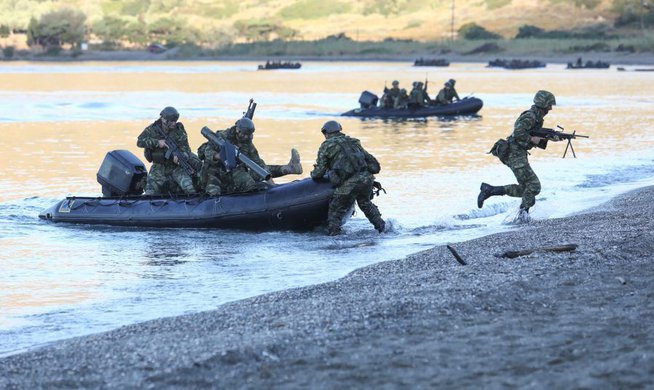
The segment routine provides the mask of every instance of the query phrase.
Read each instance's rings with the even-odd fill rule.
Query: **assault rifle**
[[[245,112],[243,117],[245,117],[251,120],[253,119],[253,116],[256,109],[257,103],[251,98],[249,101],[249,103],[247,111]]]
[[[568,141],[562,158],[565,158],[569,147],[572,152],[573,156],[576,159],[576,155],[573,147],[571,143],[572,139],[581,138],[590,138],[588,136],[577,134],[575,130],[571,133],[565,133],[561,131],[557,131],[553,129],[547,128],[542,128],[532,132],[531,135],[549,140],[564,140],[564,139]],[[557,124],[557,128],[563,130],[565,129]],[[542,148],[544,149],[544,144]]]
[[[178,163],[189,175],[193,175],[195,172],[195,170],[188,160],[183,151],[179,147],[170,134],[165,132],[159,125],[155,124],[153,127],[165,141],[168,146],[164,155],[164,159],[174,161],[174,157],[177,157]]]
[[[238,150],[238,148],[228,141],[217,135],[205,125],[201,130],[201,134],[217,149],[224,150],[226,155],[228,156],[227,161],[225,161],[226,168],[231,169],[235,166],[235,162],[231,164],[229,160],[238,160],[260,176],[265,180],[269,180],[271,178],[271,174]],[[254,112],[254,108],[252,110],[252,115]],[[256,102],[253,106],[256,107]],[[248,107],[248,113],[250,110]],[[229,158],[230,156],[234,157]],[[252,106],[252,99],[251,104]]]

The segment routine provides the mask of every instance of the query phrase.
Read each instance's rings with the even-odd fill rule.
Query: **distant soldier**
[[[395,80],[392,83],[392,89],[384,88],[384,94],[382,98],[382,107],[387,108],[393,108],[395,103],[396,98],[399,96],[400,92],[399,85],[399,81]]]
[[[204,192],[212,196],[229,193],[244,192],[268,188],[258,175],[250,170],[243,164],[239,164],[227,173],[223,162],[220,158],[220,152],[210,143],[205,143],[199,148],[198,153],[204,160],[202,171],[202,180]],[[257,149],[252,142],[255,125],[249,118],[243,117],[236,122],[234,126],[226,130],[217,132],[218,136],[233,144],[242,153],[263,168],[270,172],[273,178],[293,174],[299,174],[303,172],[299,154],[296,149],[291,149],[291,159],[287,165],[267,165],[260,157]]]
[[[319,149],[317,159],[310,176],[315,180],[328,176],[331,183],[336,187],[329,204],[328,219],[328,235],[337,235],[341,233],[341,224],[348,211],[356,202],[360,208],[378,232],[382,233],[385,228],[385,223],[378,209],[371,201],[373,192],[374,178],[373,174],[379,173],[380,166],[377,160],[360,145],[360,141],[343,134],[341,125],[335,121],[328,121],[323,126],[321,130],[325,138]]]
[[[409,99],[406,89],[402,88],[401,90],[400,88],[400,92],[395,100],[394,104],[394,108],[404,109],[408,107]]]
[[[144,195],[158,195],[170,192],[177,192],[177,187],[187,194],[194,194],[196,191],[193,184],[192,176],[181,166],[177,155],[170,159],[164,157],[169,146],[164,138],[156,128],[161,128],[178,146],[186,159],[190,160],[193,156],[189,146],[187,134],[182,123],[178,122],[179,114],[175,107],[164,107],[160,114],[160,118],[144,129],[137,139],[137,146],[145,149],[145,157],[152,165],[148,176]]]
[[[422,107],[426,107],[431,104],[431,100],[423,87],[424,84],[421,82],[414,82],[414,86],[412,90],[409,95],[408,107],[413,109]]]
[[[478,207],[482,208],[483,202],[491,196],[504,195],[522,198],[520,209],[519,219],[525,221],[529,219],[529,208],[535,204],[535,197],[540,193],[541,187],[540,181],[530,166],[528,160],[528,151],[535,146],[545,149],[548,140],[531,135],[533,131],[541,129],[543,125],[543,119],[556,103],[555,96],[548,91],[540,90],[535,95],[533,100],[534,104],[528,111],[523,112],[515,122],[513,133],[507,138],[508,148],[504,154],[500,152],[498,156],[512,171],[519,183],[502,186],[492,186],[486,183],[482,183],[478,197]],[[493,147],[496,148],[499,142]]]
[[[454,79],[451,79],[444,84],[444,88],[440,90],[435,100],[435,104],[449,104],[453,102],[453,99],[460,101],[459,95],[455,89],[454,86],[456,82]]]

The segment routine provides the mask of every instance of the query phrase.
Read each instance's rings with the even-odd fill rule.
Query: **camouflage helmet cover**
[[[399,81],[398,80],[394,80],[392,83],[393,86],[395,86],[399,85]]]
[[[456,84],[456,80],[452,79],[450,79],[449,78],[448,83],[450,83],[452,87],[453,86]]]
[[[255,130],[255,126],[252,120],[246,117],[244,117],[240,119],[235,124],[238,131],[247,134],[252,134]]]
[[[337,121],[331,120],[326,122],[325,123],[321,128],[321,132],[328,134],[334,133],[342,131],[342,126]]]
[[[175,108],[171,106],[167,106],[160,112],[160,116],[165,119],[168,120],[177,121],[179,118],[179,113]]]
[[[535,95],[533,101],[536,106],[540,108],[547,108],[556,104],[555,96],[550,92],[543,90],[539,90]]]

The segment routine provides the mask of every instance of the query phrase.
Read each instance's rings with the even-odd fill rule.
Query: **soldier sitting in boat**
[[[164,107],[160,114],[160,118],[144,129],[137,139],[137,146],[145,149],[145,158],[152,163],[145,187],[145,195],[157,195],[181,192],[187,194],[195,194],[196,190],[193,183],[193,176],[200,166],[199,161],[190,150],[187,134],[182,123],[178,122],[179,114],[175,107]]]
[[[381,106],[384,108],[394,108],[395,102],[400,93],[399,85],[399,81],[395,80],[392,83],[392,89],[384,88],[384,93],[381,100]]]
[[[453,79],[451,79],[444,84],[444,88],[441,89],[435,99],[434,103],[442,105],[445,104],[451,104],[456,97],[457,102],[461,100],[459,96],[454,87],[456,81]]]
[[[211,143],[204,143],[198,150],[198,155],[205,161],[202,168],[201,181],[205,193],[212,196],[231,193],[244,192],[268,188],[258,175],[243,164],[239,164],[234,168],[228,170],[225,163],[221,158],[221,151],[216,149]],[[239,151],[263,168],[270,172],[273,178],[293,174],[299,174],[303,172],[299,154],[296,149],[291,149],[291,159],[287,165],[267,165],[260,157],[257,149],[253,143],[253,135],[255,128],[253,121],[248,118],[244,117],[236,122],[234,126],[226,130],[217,132],[217,135],[237,147]]]
[[[413,82],[413,88],[409,95],[409,99],[408,106],[410,109],[414,109],[422,107],[427,107],[431,104],[431,100],[423,87],[424,84],[421,82]]]
[[[394,108],[399,109],[404,109],[408,108],[409,97],[407,93],[406,89],[402,88],[399,93],[395,100],[394,104]]]

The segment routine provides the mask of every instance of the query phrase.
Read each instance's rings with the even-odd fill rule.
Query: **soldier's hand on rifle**
[[[161,148],[169,148],[169,147],[166,142],[165,140],[161,139],[159,140],[158,141],[158,147]]]
[[[535,136],[532,136],[531,138],[531,142],[534,144],[538,145],[541,141],[543,138]]]
[[[174,154],[173,158],[173,162],[178,165],[179,165],[179,160],[176,154],[175,156]]]

